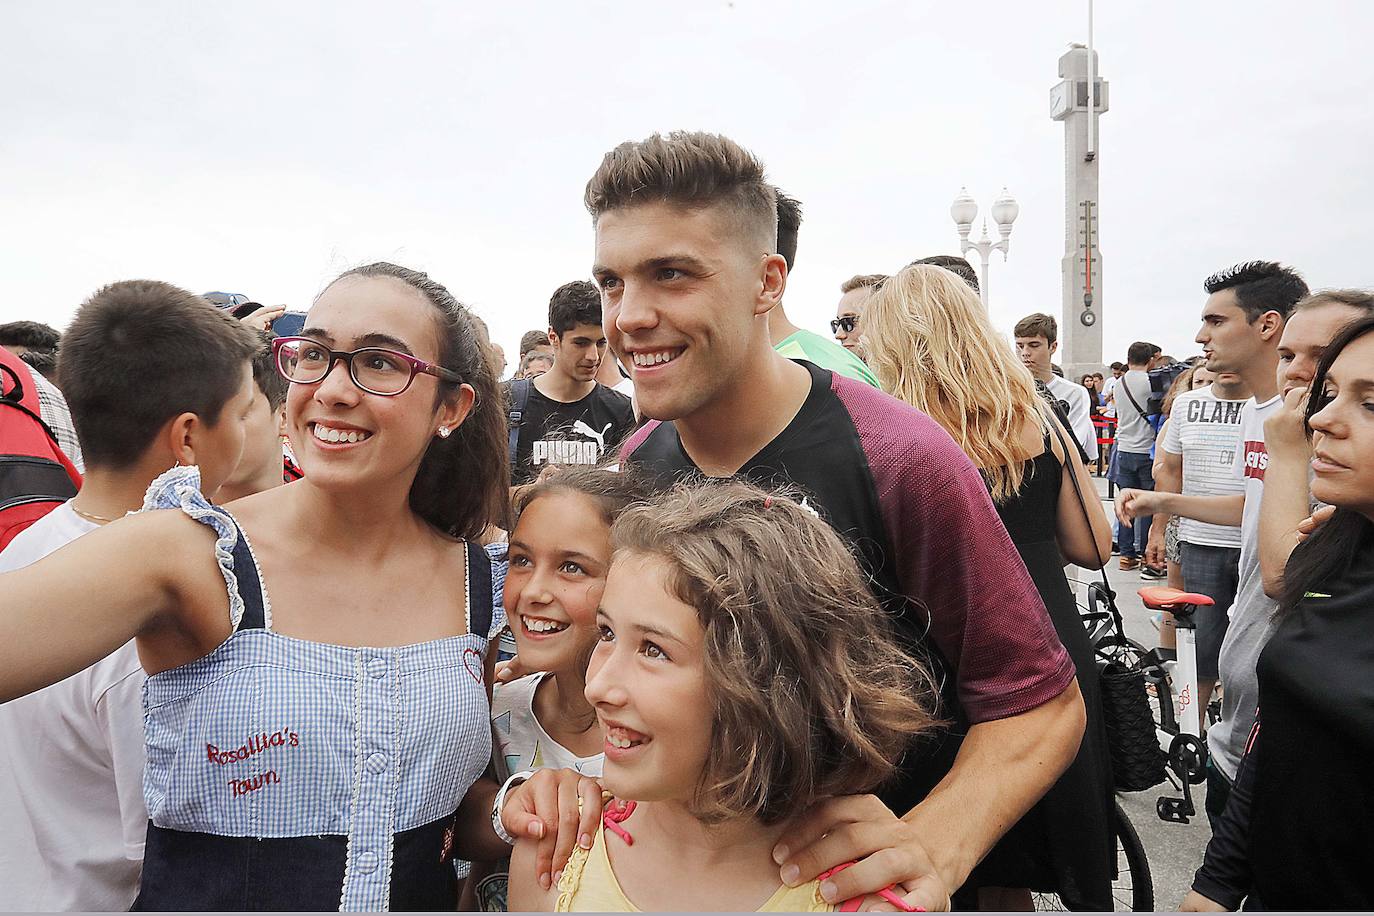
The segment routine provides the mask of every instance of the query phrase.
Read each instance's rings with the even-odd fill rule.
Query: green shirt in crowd
[[[775,346],[776,351],[790,359],[803,359],[822,367],[856,380],[865,382],[875,387],[880,387],[877,379],[863,362],[847,349],[833,341],[807,330],[799,330]]]

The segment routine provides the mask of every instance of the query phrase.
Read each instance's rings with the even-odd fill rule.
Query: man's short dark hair
[[[0,324],[0,346],[21,346],[29,349],[42,350],[53,350],[59,346],[61,333],[46,323],[22,320]]]
[[[537,348],[550,346],[546,330],[531,330],[522,335],[519,355],[521,359],[531,351]]]
[[[1160,352],[1160,348],[1152,343],[1138,341],[1131,344],[1128,349],[1127,360],[1128,367],[1132,365],[1146,365]]]
[[[601,295],[595,284],[585,280],[577,280],[565,284],[557,289],[551,298],[549,306],[549,327],[561,338],[567,332],[580,325],[594,325],[599,327],[602,322]]]
[[[1110,364],[1110,369],[1117,371],[1124,371],[1128,368],[1126,364],[1122,362],[1117,361]]]
[[[787,195],[779,189],[775,189],[777,197],[778,226],[777,231],[777,253],[784,258],[789,272],[793,269],[796,255],[799,231],[802,220],[802,207],[799,201]]]
[[[1057,320],[1052,316],[1045,313],[1033,313],[1017,322],[1012,335],[1017,338],[1043,337],[1049,346],[1057,343]]]
[[[32,369],[43,375],[45,379],[55,382],[58,358],[56,349],[37,349],[29,348],[19,358]]]
[[[99,290],[82,305],[63,338],[58,374],[88,465],[121,470],[140,460],[163,425],[181,413],[192,412],[209,424],[218,423],[223,406],[238,393],[245,367],[261,348],[261,338],[237,320],[186,290],[160,281],[136,280],[114,283]]]
[[[921,265],[928,265],[940,267],[949,270],[957,275],[976,292],[980,292],[979,280],[973,268],[965,258],[952,255],[936,255],[917,260],[906,266]]]
[[[252,367],[254,382],[267,400],[272,412],[279,411],[286,401],[289,384],[277,369],[272,349],[272,344],[276,336],[268,330],[259,332],[261,346],[253,358]]]
[[[1232,290],[1239,307],[1244,310],[1248,322],[1253,323],[1266,312],[1274,311],[1286,319],[1291,313],[1295,304],[1310,293],[1307,284],[1295,270],[1278,263],[1258,260],[1240,263],[1212,275],[1204,282],[1204,289],[1209,295],[1224,290]]]

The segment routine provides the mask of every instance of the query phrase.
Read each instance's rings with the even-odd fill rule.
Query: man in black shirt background
[[[553,368],[533,380],[516,380],[506,387],[510,412],[513,486],[530,482],[547,466],[559,464],[594,464],[635,426],[631,399],[595,381],[608,347],[602,327],[601,298],[598,288],[588,281],[572,281],[555,291],[550,301],[548,338],[553,351]]]

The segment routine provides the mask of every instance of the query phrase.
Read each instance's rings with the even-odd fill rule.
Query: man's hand
[[[1299,543],[1304,541],[1333,516],[1337,507],[1330,505],[1320,507],[1298,525],[1297,530],[1297,539]]]
[[[1114,505],[1117,518],[1124,525],[1130,526],[1136,517],[1152,515],[1159,511],[1157,495],[1152,491],[1133,489],[1123,489],[1118,492]]]
[[[949,911],[952,891],[937,872],[929,853],[915,833],[916,827],[902,820],[873,795],[829,799],[816,804],[773,851],[774,860],[780,864],[780,879],[789,886],[798,886],[841,864],[852,862],[856,864],[830,876],[819,886],[824,899],[833,904],[874,894],[892,885],[908,904],[930,911]]]
[[[1264,424],[1265,446],[1272,460],[1277,457],[1284,460],[1305,461],[1311,460],[1311,446],[1306,434],[1305,415],[1308,389],[1300,387],[1292,390],[1286,395],[1280,408],[1267,418]]]
[[[1179,907],[1179,912],[1228,912],[1227,908],[1204,896],[1194,890],[1190,890]]]
[[[1158,569],[1166,568],[1167,563],[1165,537],[1164,530],[1168,527],[1157,522],[1150,528],[1145,554],[1145,564]]]
[[[555,882],[571,855],[575,843],[585,849],[591,849],[593,836],[602,814],[602,790],[598,782],[573,770],[548,768],[536,772],[529,780],[510,790],[501,813],[502,824],[511,836],[538,840],[536,868],[541,887],[546,890]]]

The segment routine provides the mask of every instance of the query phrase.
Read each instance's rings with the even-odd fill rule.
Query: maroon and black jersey
[[[766,487],[789,484],[801,490],[809,505],[848,540],[907,644],[931,661],[943,686],[941,716],[953,723],[945,734],[910,752],[895,783],[880,793],[899,815],[915,805],[947,773],[966,725],[1018,715],[1057,697],[1075,677],[1073,665],[1059,640],[1035,586],[997,514],[980,473],[942,427],[921,412],[869,386],[799,360],[812,376],[812,391],[789,426],[743,466],[738,475]],[[621,460],[665,484],[700,472],[686,454],[673,423],[653,421],[626,440]]]

